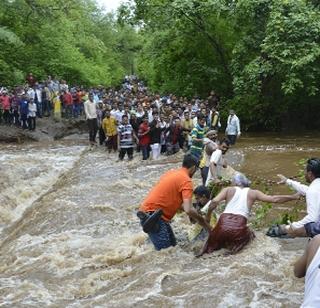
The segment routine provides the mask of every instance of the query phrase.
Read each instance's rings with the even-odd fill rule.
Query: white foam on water
[[[2,149],[0,159],[1,181],[2,187],[0,195],[0,201],[1,205],[0,214],[0,224],[4,227],[20,218],[25,210],[36,200],[50,190],[57,181],[60,176],[68,170],[72,168],[74,164],[79,158],[85,147],[79,146],[73,146],[71,147],[66,147],[47,149],[32,149],[26,150],[22,149],[6,151]]]
[[[76,168],[70,171],[71,181],[67,179],[58,187],[58,191],[46,196],[31,223],[26,225],[12,241],[8,242],[2,251],[0,270],[0,293],[5,299],[6,306],[69,307],[216,307],[298,307],[302,300],[303,288],[303,281],[295,279],[292,272],[292,260],[302,252],[298,250],[286,251],[293,244],[278,241],[267,237],[261,232],[257,232],[257,238],[237,255],[225,257],[222,250],[198,259],[193,256],[201,246],[200,242],[193,247],[186,237],[191,225],[188,217],[185,213],[179,214],[171,225],[178,239],[178,246],[157,252],[141,229],[135,213],[136,209],[153,183],[158,180],[165,170],[175,167],[173,162],[155,167],[140,163],[141,157],[137,155],[132,162],[114,162],[116,155],[109,160],[105,151],[96,150],[85,153]],[[70,148],[64,150],[38,150],[53,163],[61,161],[60,156],[72,157]],[[25,166],[37,177],[41,177],[40,164],[33,165],[29,163]],[[59,215],[60,220],[51,221],[45,217],[47,212]],[[43,178],[45,185],[50,185],[49,177],[46,164]],[[57,164],[64,173],[63,165],[70,166],[71,162],[62,161],[62,165]],[[29,186],[28,181],[22,181],[23,185]],[[35,152],[29,149],[26,154]]]

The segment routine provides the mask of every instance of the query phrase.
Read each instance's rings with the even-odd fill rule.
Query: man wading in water
[[[249,189],[250,182],[243,174],[237,173],[233,179],[233,186],[225,188],[214,198],[208,208],[206,220],[210,222],[212,212],[218,205],[222,201],[226,201],[226,207],[223,213],[220,217],[215,227],[210,231],[208,239],[198,257],[205,253],[209,253],[222,248],[227,248],[232,253],[238,252],[254,238],[254,235],[247,225],[247,221],[252,207],[255,201],[260,201],[274,203],[281,203],[298,199],[300,195],[299,194],[289,195],[279,195],[269,196],[258,190]]]
[[[191,178],[195,173],[197,169],[198,161],[194,156],[187,154],[183,158],[182,168],[175,170],[170,170],[161,177],[160,180],[151,191],[141,205],[137,214],[141,222],[144,232],[146,232],[157,250],[176,245],[176,241],[175,236],[170,225],[170,220],[172,219],[179,209],[183,209],[190,217],[199,222],[205,229],[210,230],[210,226],[200,214],[196,211],[192,205],[193,185]]]

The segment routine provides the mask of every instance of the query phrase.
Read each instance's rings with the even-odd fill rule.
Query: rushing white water
[[[292,263],[303,251],[305,240],[277,240],[267,237],[261,232],[256,233],[257,239],[243,251],[237,255],[225,257],[222,250],[198,259],[194,256],[201,246],[201,242],[191,243],[187,240],[190,224],[186,214],[179,214],[172,224],[179,243],[177,247],[156,252],[141,229],[135,214],[140,202],[162,173],[181,164],[181,155],[174,158],[165,158],[157,162],[142,163],[138,157],[131,161],[116,162],[115,154],[110,156],[101,148],[91,151],[85,151],[85,146],[55,145],[18,147],[6,146],[1,147],[0,165],[1,171],[1,201],[0,214],[3,230],[0,249],[0,307],[7,307],[165,307],[299,307],[303,297],[303,281],[293,277]],[[231,150],[229,161],[235,161],[234,156],[238,157],[235,166],[243,162],[243,150]],[[199,174],[194,181],[199,182]]]
[[[33,202],[49,191],[57,181],[61,174],[72,168],[74,163],[79,159],[80,155],[84,148],[80,146],[74,146],[69,148],[61,147],[56,147],[49,149],[34,149],[26,147],[9,147],[1,152],[0,161],[0,166],[1,178],[0,183],[1,187],[0,202],[0,226],[4,227],[20,218],[24,211],[26,209],[33,204]]]

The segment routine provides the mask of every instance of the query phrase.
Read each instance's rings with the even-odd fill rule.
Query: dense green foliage
[[[1,0],[0,5],[0,84],[15,84],[23,81],[27,73],[33,72],[39,80],[49,74],[75,83],[89,85],[116,85],[125,74],[129,74],[137,69],[139,77],[145,79],[152,90],[164,93],[173,93],[190,97],[194,95],[206,97],[213,88],[222,98],[222,114],[232,107],[236,110],[245,129],[264,130],[318,128],[320,124],[320,91],[320,8],[319,1],[311,0],[128,0],[119,10],[117,19],[113,14],[104,14],[97,6],[94,0]]]
[[[174,92],[181,95],[207,95],[212,88],[223,97],[225,108],[234,107],[247,129],[256,129],[273,130],[283,128],[312,128],[319,127],[320,121],[319,117],[320,47],[320,11],[318,1],[299,0],[133,0],[128,2],[125,18],[135,24],[139,24],[144,41],[138,61],[140,75],[148,81],[150,88],[164,92]]]
[[[23,82],[27,73],[31,72],[39,79],[46,78],[47,74],[68,80],[67,82],[88,85],[116,85],[131,68],[133,59],[132,53],[139,46],[134,39],[137,35],[133,28],[126,25],[120,25],[111,14],[107,15],[101,11],[93,0],[1,0],[0,5],[0,84],[11,85]]]

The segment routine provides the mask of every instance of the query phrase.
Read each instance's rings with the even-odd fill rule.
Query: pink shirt
[[[10,100],[9,96],[1,96],[0,99],[1,97],[1,101],[3,110],[10,110]]]

